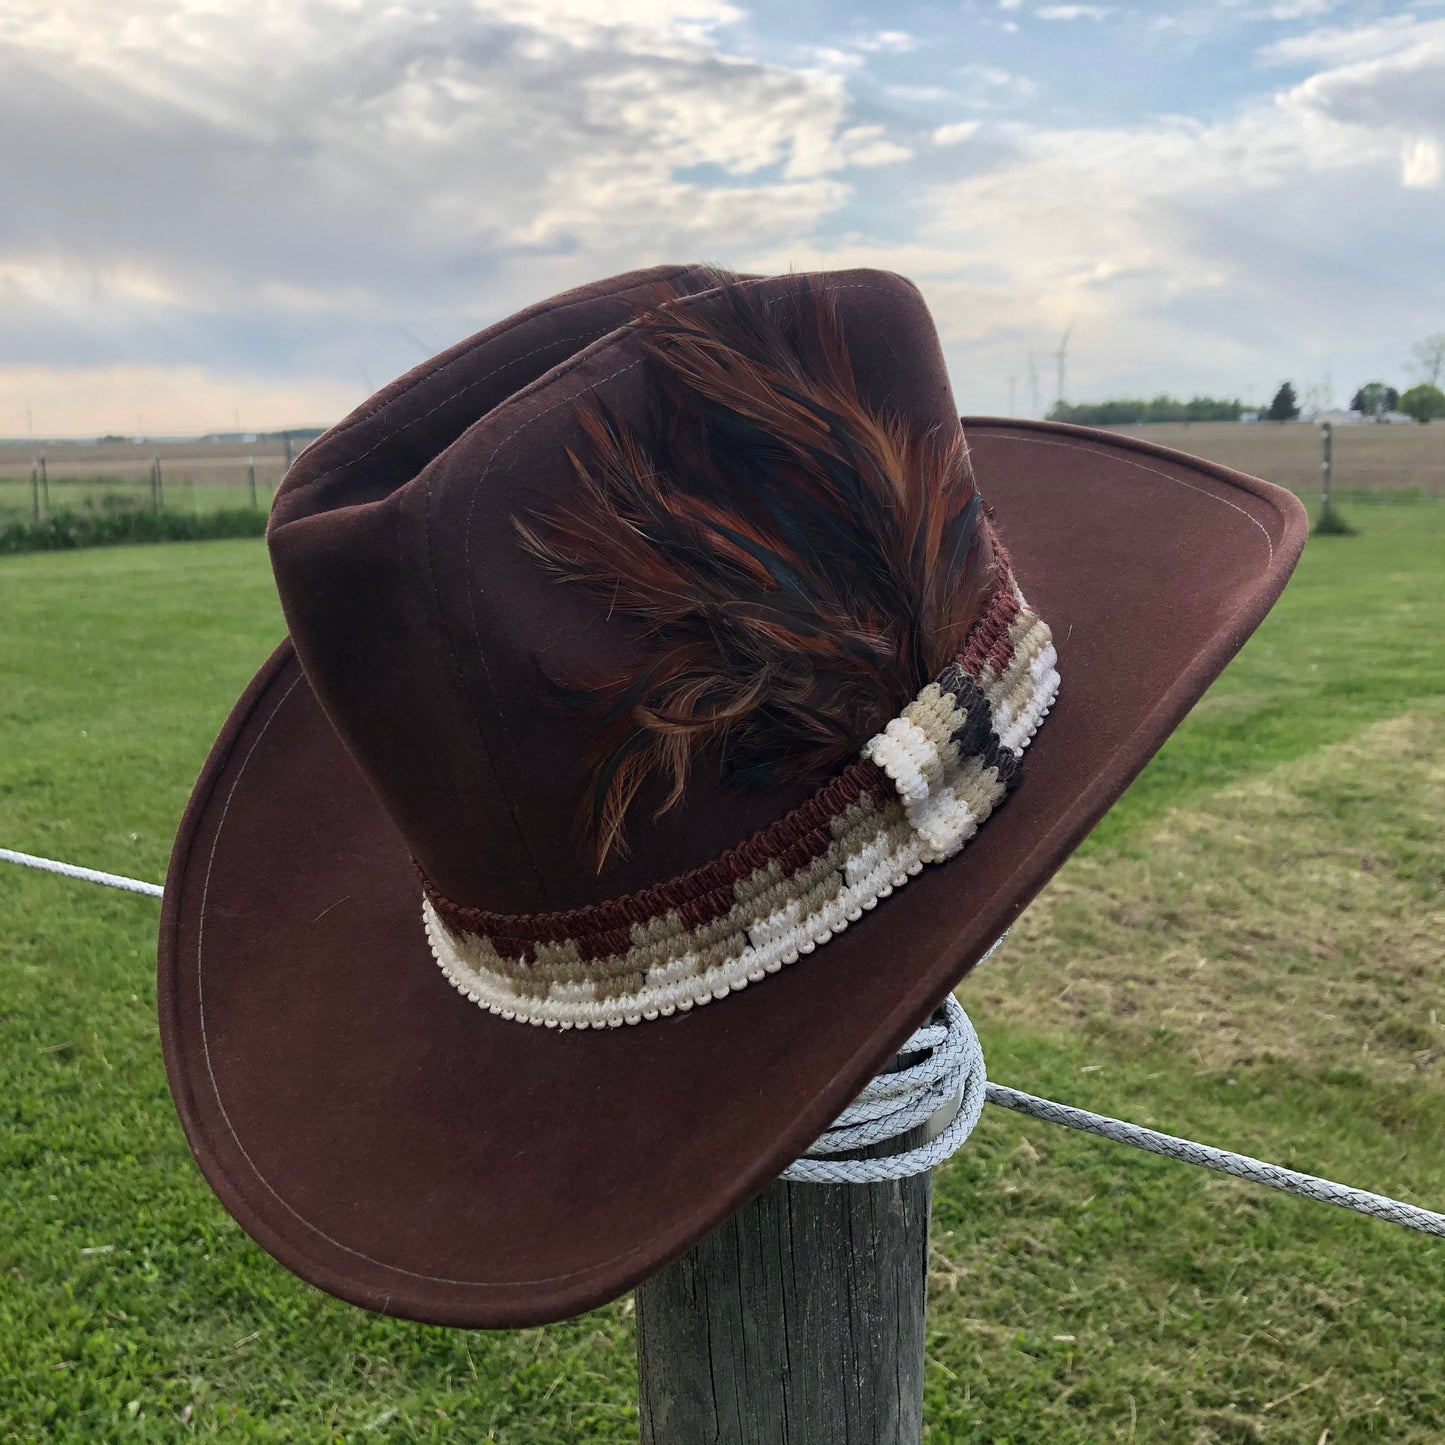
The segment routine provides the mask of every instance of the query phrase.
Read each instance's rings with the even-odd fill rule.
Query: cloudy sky
[[[902,271],[922,286],[942,333],[961,408],[989,412],[1030,409],[1029,354],[1036,355],[1040,409],[1054,400],[1053,348],[1071,323],[1069,396],[1206,391],[1262,399],[1287,375],[1303,389],[1331,380],[1338,400],[1371,376],[1403,384],[1411,342],[1445,323],[1445,0],[1399,5],[1306,0],[1056,4],[1035,0],[737,3],[721,0],[0,0],[0,436],[49,435],[263,428],[331,422],[427,354],[555,290],[646,263],[700,259],[755,270],[871,265]]]

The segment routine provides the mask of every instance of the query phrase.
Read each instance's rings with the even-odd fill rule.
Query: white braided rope
[[[154,897],[161,897],[163,891],[160,885],[105,872],[81,867],[13,850],[0,848],[0,860],[79,880]]]
[[[1270,1163],[1066,1105],[987,1081],[982,1051],[971,1023],[956,999],[948,997],[943,1018],[938,1015],[909,1039],[899,1058],[932,1049],[930,1057],[896,1073],[878,1075],[801,1160],[781,1176],[793,1182],[863,1183],[902,1178],[931,1169],[954,1153],[974,1130],[985,1100],[997,1106],[1164,1156],[1445,1238],[1445,1214]],[[825,1156],[884,1142],[917,1127],[953,1098],[963,1100],[944,1133],[917,1148],[876,1159],[836,1160]]]
[[[783,1171],[782,1177],[790,1182],[848,1184],[882,1182],[929,1171],[957,1151],[975,1128],[985,1104],[986,1080],[983,1052],[970,1018],[951,994],[939,1012],[909,1038],[898,1058],[924,1057],[894,1072],[877,1075],[803,1157]],[[879,1144],[908,1133],[951,1105],[957,1105],[943,1132],[910,1150],[877,1158],[843,1160],[827,1157]]]
[[[1445,1214],[1246,1156],[1055,1102],[991,1083],[987,1086],[988,1102],[1049,1122],[1083,1131],[1159,1155],[1231,1175],[1272,1188],[1338,1206],[1439,1237],[1445,1237]]]
[[[1246,1156],[1048,1100],[987,1081],[982,1050],[971,1022],[959,1002],[949,995],[940,1011],[911,1036],[900,1055],[906,1066],[875,1078],[805,1156],[782,1173],[791,1182],[857,1183],[878,1182],[926,1172],[955,1153],[976,1126],[985,1102],[1160,1155],[1322,1202],[1439,1237],[1445,1237],[1445,1214]],[[1,848],[0,860],[155,898],[163,894],[159,885]],[[827,1157],[900,1137],[924,1123],[956,1099],[959,1104],[941,1134],[915,1149],[877,1159],[843,1160]]]

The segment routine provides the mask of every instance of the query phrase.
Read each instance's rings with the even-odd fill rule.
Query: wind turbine
[[[394,328],[410,343],[423,353],[428,358],[436,354],[436,349],[430,346],[398,322],[393,321]]]
[[[1063,403],[1065,394],[1066,360],[1068,343],[1074,326],[1072,319],[1062,336],[1055,355],[1057,366],[1057,390],[1056,403]]]

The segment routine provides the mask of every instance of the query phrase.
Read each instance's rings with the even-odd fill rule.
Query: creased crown
[[[664,299],[639,311],[638,331],[652,386],[644,423],[635,427],[593,394],[576,403],[586,447],[567,453],[576,477],[571,494],[516,526],[524,544],[558,579],[585,587],[610,613],[638,620],[643,640],[624,669],[584,671],[569,695],[594,728],[584,831],[599,867],[623,838],[626,810],[649,778],[665,783],[662,813],[679,803],[696,760],[707,759],[731,788],[760,788],[834,772],[959,652],[995,578],[995,551],[959,426],[868,403],[859,392],[834,293],[803,275],[765,291],[723,274],[706,310]]]
[[[430,881],[457,904],[517,914],[595,905],[699,866],[796,808],[816,790],[816,769],[856,748],[928,679],[926,608],[941,616],[968,609],[934,590],[944,555],[987,565],[964,539],[973,492],[937,336],[917,290],[901,278],[872,270],[727,281],[706,267],[673,267],[601,281],[508,318],[393,385],[302,455],[278,497],[268,538],[284,608],[309,684]],[[642,571],[612,565],[620,600],[576,574],[591,563],[554,529],[598,504],[614,518],[663,494],[663,474],[681,485],[641,549]],[[576,837],[576,818],[612,789],[606,760],[618,756],[630,769],[626,856],[614,848],[603,873]],[[668,532],[711,504],[710,558],[669,553]],[[902,463],[923,457],[948,480],[949,506],[924,511]],[[661,557],[696,592],[669,612],[645,580]],[[790,488],[827,485],[806,528],[776,502],[785,480]],[[641,687],[625,728],[599,723],[599,711]],[[672,806],[679,740],[685,739],[685,784]],[[519,518],[551,560],[546,566],[515,528]],[[657,466],[619,467],[634,446]],[[581,696],[587,707],[559,705],[559,688]],[[904,567],[908,537],[926,566]],[[747,707],[746,677],[758,684],[756,705]],[[901,601],[885,606],[883,574]],[[593,562],[617,550],[605,537]]]

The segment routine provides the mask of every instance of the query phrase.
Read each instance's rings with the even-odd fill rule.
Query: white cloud
[[[1402,157],[1402,183],[1406,188],[1427,189],[1439,186],[1445,171],[1445,163],[1442,159],[1442,149],[1440,143],[1432,138],[1424,137],[1406,143]]]
[[[911,149],[887,139],[883,125],[853,126],[843,131],[838,138],[839,153],[845,157],[849,165],[869,167],[884,165],[908,159],[912,154]]]
[[[1021,76],[1000,67],[971,63],[962,67],[962,75],[991,87],[1031,92],[1035,87],[1035,82],[1027,77]]]
[[[1265,12],[1270,19],[1283,21],[1315,17],[1330,13],[1338,7],[1339,0],[1277,0]]]
[[[1070,129],[1014,122],[989,131],[1011,143],[1011,151],[976,173],[927,186],[919,198],[920,221],[909,240],[893,249],[853,241],[809,250],[813,265],[889,264],[917,277],[940,323],[961,399],[981,394],[999,406],[1003,377],[1023,377],[1030,347],[1040,359],[1068,323],[1076,320],[1074,395],[1196,387],[1233,394],[1293,372],[1302,383],[1334,359],[1377,347],[1389,368],[1427,301],[1399,290],[1396,279],[1411,237],[1420,237],[1423,284],[1445,309],[1445,289],[1425,258],[1445,226],[1441,201],[1442,149],[1428,121],[1445,90],[1445,65],[1432,59],[1417,25],[1361,63],[1336,41],[1329,48],[1342,61],[1219,122],[1167,117],[1127,126]],[[1043,405],[1052,401],[1052,378],[1041,383]],[[945,142],[954,127],[939,127],[931,139]]]
[[[1046,20],[1069,21],[1080,19],[1103,20],[1111,11],[1111,7],[1088,4],[1055,4],[1042,6],[1035,12],[1038,18]]]
[[[854,42],[855,49],[869,53],[906,53],[917,49],[919,43],[916,37],[906,32],[895,30],[882,30]]]
[[[1013,72],[1002,67],[975,63],[970,63],[960,67],[960,74],[967,83],[966,91],[971,92],[968,103],[973,109],[992,110],[1013,107],[1030,98],[1037,92],[1038,84],[1033,78]]]
[[[1432,47],[1445,29],[1445,21],[1421,22],[1409,14],[1383,20],[1375,24],[1355,27],[1328,27],[1291,36],[1262,47],[1256,54],[1265,64],[1287,64],[1317,62],[1338,66],[1385,57],[1396,57],[1419,46]]]
[[[813,46],[806,49],[805,53],[814,65],[828,71],[851,72],[859,72],[866,66],[865,57],[860,51],[840,48],[835,46]]]
[[[1442,148],[1445,144],[1445,20],[1419,22],[1410,17],[1398,17],[1380,24],[1349,29],[1324,29],[1279,42],[1263,51],[1264,60],[1274,63],[1323,62],[1328,66],[1297,85],[1287,96],[1288,105],[1366,132],[1371,144],[1394,145],[1400,157],[1400,184],[1407,189],[1433,189],[1442,179]]]
[[[761,247],[810,232],[850,199],[855,176],[907,161],[913,152],[880,123],[855,124],[845,74],[823,67],[770,64],[730,51],[727,36],[744,12],[722,0],[409,0],[294,0],[266,5],[158,0],[11,0],[0,8],[0,132],[27,140],[0,149],[0,289],[14,322],[0,338],[0,366],[42,356],[89,368],[169,357],[181,364],[259,367],[273,374],[365,367],[381,376],[417,358],[388,331],[397,320],[449,341],[459,318],[491,318],[550,280],[561,286],[647,262]],[[915,43],[901,29],[865,33],[849,53],[902,54]]]
[[[955,145],[971,139],[977,134],[981,123],[975,120],[950,124],[938,127],[932,132],[931,139],[936,145],[945,146]]]
[[[324,377],[270,379],[195,365],[119,365],[100,367],[26,366],[0,366],[0,435],[23,436],[31,423],[37,436],[51,437],[106,434],[191,435],[232,428],[237,411],[243,424],[265,430],[323,425],[341,417],[365,399],[369,390],[354,370],[350,381]]]
[[[1306,79],[1291,93],[1293,101],[1343,122],[1379,129],[1407,128],[1445,135],[1445,24],[1444,20],[1407,27],[1373,28],[1365,31],[1335,32],[1321,38],[1321,51],[1330,58],[1330,67]]]
[[[1383,367],[1398,359],[1420,307],[1445,298],[1432,248],[1445,228],[1445,20],[1408,18],[1307,30],[1257,53],[1259,94],[1220,119],[1141,115],[1128,124],[1064,124],[1067,88],[1052,76],[1048,114],[1033,108],[1038,82],[1012,67],[1018,41],[934,64],[938,39],[895,29],[835,33],[810,51],[793,37],[768,60],[753,17],[723,0],[333,0],[0,0],[0,132],[25,139],[0,150],[0,433],[26,402],[95,417],[75,430],[124,430],[144,388],[175,400],[174,430],[223,426],[237,401],[256,426],[323,419],[419,356],[405,329],[443,345],[525,302],[599,275],[657,261],[704,258],[755,269],[874,264],[918,277],[937,313],[965,404],[1078,318],[1076,377],[1081,390],[1177,385],[1236,390],[1260,368],[1305,377],[1309,357],[1356,354],[1364,337],[1390,329]],[[1208,25],[1319,15],[1329,5],[1280,3],[1170,9],[1177,47]],[[1080,21],[1117,6],[999,4],[991,33],[1028,15]],[[907,130],[887,115],[889,101],[908,105]],[[1114,27],[1090,34],[1102,54]]]
[[[923,104],[947,102],[954,97],[955,92],[945,87],[934,85],[888,84],[883,87],[884,93],[890,98],[912,103]]]

